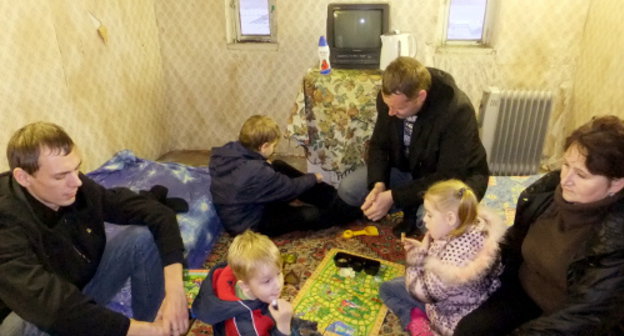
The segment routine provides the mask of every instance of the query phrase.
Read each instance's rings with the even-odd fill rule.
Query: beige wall
[[[624,119],[624,100],[622,94],[624,90],[624,64],[622,60],[624,53],[624,25],[622,21],[624,14],[624,8],[620,0],[594,0],[591,5],[591,9],[585,26],[580,57],[575,74],[575,88],[573,96],[573,117],[570,121],[569,129],[576,128],[589,120],[592,115],[614,114]]]
[[[324,35],[327,0],[307,1],[277,1],[278,34],[279,46],[276,50],[244,50],[227,48],[224,15],[225,1],[189,0],[185,1],[159,1],[157,11],[169,98],[169,125],[178,130],[171,142],[172,148],[208,148],[234,139],[242,122],[250,115],[256,113],[267,113],[281,122],[284,127],[305,71],[317,63],[316,47],[319,35]],[[442,27],[442,0],[390,0],[391,12],[391,28],[411,32],[417,37],[417,57],[428,65],[445,69],[455,76],[458,83],[478,107],[483,89],[489,86],[517,89],[540,89],[553,90],[556,98],[554,125],[560,128],[561,115],[570,113],[570,101],[574,87],[573,81],[590,0],[552,0],[534,1],[512,0],[499,1],[497,29],[491,50],[444,49],[439,47],[439,33]],[[285,151],[290,150],[283,145],[278,150]]]
[[[2,129],[0,136],[0,147],[3,154],[10,135],[17,129],[27,123],[38,120],[52,121],[65,127],[83,152],[85,172],[95,168],[121,149],[130,148],[141,156],[154,157],[167,149],[170,137],[166,125],[165,85],[153,0],[117,0],[95,1],[56,0],[52,1],[21,0],[17,1],[0,1],[0,16],[2,23],[0,38],[0,122]],[[101,24],[107,30],[108,38],[106,43],[97,31]],[[8,166],[2,154],[0,165],[3,171]]]
[[[140,156],[152,159],[170,149],[206,149],[234,139],[242,122],[251,114],[268,113],[284,126],[305,72],[317,63],[316,48],[318,37],[324,33],[327,0],[277,0],[279,46],[276,50],[227,48],[225,34],[225,0],[128,0],[86,1],[65,0],[45,1],[0,1],[3,31],[0,35],[0,121],[3,126],[0,143],[3,152],[10,134],[25,123],[43,119],[64,125],[82,149],[87,170],[94,169],[119,150],[129,148]],[[555,115],[551,126],[554,136],[547,142],[549,154],[569,123],[576,125],[586,116],[606,110],[619,113],[616,97],[622,86],[622,65],[617,61],[622,48],[622,10],[615,0],[544,0],[540,1],[500,0],[498,25],[493,50],[464,52],[439,48],[437,38],[442,23],[441,0],[391,0],[391,27],[416,34],[418,44],[417,57],[427,64],[450,71],[477,106],[483,89],[491,85],[507,88],[553,89],[556,96]],[[282,143],[279,151],[300,153],[292,144]],[[107,28],[107,43],[96,33],[101,24]],[[6,169],[5,159],[0,159],[0,168]]]

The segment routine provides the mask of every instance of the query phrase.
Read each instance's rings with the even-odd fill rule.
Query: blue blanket
[[[188,268],[200,268],[211,250],[216,239],[222,230],[222,226],[215,210],[210,193],[210,178],[208,167],[193,167],[175,163],[162,163],[138,158],[131,151],[125,150],[118,153],[99,168],[87,174],[91,178],[105,187],[125,186],[135,191],[148,190],[155,185],[162,185],[169,189],[166,197],[177,197],[182,198],[189,204],[189,212],[181,213],[177,216],[185,248],[185,255]],[[110,229],[111,234],[115,234],[121,227]]]
[[[210,177],[208,167],[193,167],[175,163],[163,163],[137,158],[129,149],[119,152],[112,158],[97,169],[86,174],[93,180],[106,187],[126,186],[135,191],[149,190],[155,185],[161,185],[169,189],[166,197],[178,197],[184,199],[189,205],[189,211],[177,215],[185,248],[186,268],[201,268],[222,230],[222,225],[216,213],[210,192]],[[130,296],[129,282],[108,306],[113,309],[131,317]],[[106,223],[107,238],[123,232],[124,226]]]
[[[495,211],[500,212],[502,216],[504,216],[508,225],[512,225],[515,214],[515,210],[518,197],[523,190],[543,175],[539,174],[538,175],[522,176],[492,176],[490,177],[487,190],[481,203]]]

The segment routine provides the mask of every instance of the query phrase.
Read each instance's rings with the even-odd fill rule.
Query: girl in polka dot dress
[[[474,192],[465,184],[458,180],[449,180],[436,183],[429,188],[424,197],[425,215],[423,219],[428,230],[422,241],[408,238],[402,239],[406,253],[406,275],[384,283],[380,286],[380,295],[384,302],[400,318],[402,325],[413,335],[452,335],[454,328],[461,318],[476,308],[483,302],[500,286],[499,276],[502,271],[498,244],[503,237],[507,227],[500,218],[491,211],[479,206]]]

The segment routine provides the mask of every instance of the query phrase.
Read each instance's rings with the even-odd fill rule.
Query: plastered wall
[[[27,123],[39,120],[51,121],[63,126],[80,148],[83,155],[83,167],[86,171],[96,168],[120,149],[131,148],[140,156],[154,157],[167,149],[170,137],[165,118],[167,114],[165,83],[153,0],[117,0],[95,1],[58,0],[51,1],[21,0],[17,1],[0,1],[0,16],[2,23],[0,38],[0,124],[2,128],[0,135],[0,148],[4,153],[10,134]],[[8,168],[3,154],[0,164],[3,170]]]
[[[327,0],[277,0],[278,48],[231,48],[226,44],[225,0],[96,0],[0,1],[3,30],[0,36],[0,147],[3,151],[11,133],[26,123],[37,120],[49,120],[63,125],[83,150],[85,172],[94,169],[119,150],[129,148],[140,156],[152,159],[171,149],[207,149],[236,138],[240,125],[250,114],[267,113],[285,126],[305,71],[317,63],[316,46],[319,35],[324,35]],[[452,73],[477,106],[484,88],[491,85],[506,88],[553,90],[556,101],[546,153],[553,158],[565,132],[596,114],[621,113],[622,103],[617,99],[622,87],[620,56],[622,52],[622,10],[617,0],[499,0],[497,26],[492,49],[470,51],[440,48],[438,38],[442,23],[442,0],[390,0],[392,28],[414,33],[418,42],[417,57],[427,65],[441,68]],[[301,153],[294,144],[283,141],[278,151],[289,153]],[[6,161],[1,158],[0,168],[7,169]]]
[[[624,64],[621,60],[624,56],[624,25],[621,20],[624,15],[624,9],[622,2],[617,0],[596,0],[591,2],[591,9],[588,16],[583,35],[581,51],[574,79],[575,87],[572,99],[574,120],[567,126],[571,129],[576,128],[589,120],[590,116],[595,115],[614,114],[624,119],[624,100],[622,94],[624,90]]]
[[[267,113],[285,125],[303,76],[308,68],[315,66],[317,61],[316,47],[319,35],[325,34],[326,6],[331,1],[277,1],[278,38],[279,44],[276,50],[234,49],[226,45],[225,0],[210,1],[158,1],[157,9],[168,90],[170,125],[179,130],[191,130],[191,132],[177,132],[171,144],[175,148],[203,148],[218,145],[235,138],[242,122],[250,115],[256,113]],[[443,23],[443,2],[436,0],[390,0],[391,14],[391,28],[413,33],[417,41],[417,57],[427,65],[441,68],[453,74],[459,84],[470,96],[475,106],[479,105],[483,89],[490,85],[508,89],[531,89],[550,90],[555,93],[555,106],[552,135],[547,142],[547,155],[552,156],[555,139],[562,136],[560,131],[567,119],[562,116],[570,114],[575,72],[582,44],[585,24],[592,0],[553,0],[533,1],[511,0],[498,1],[496,29],[491,49],[440,48],[440,33]],[[293,144],[281,144],[280,151],[292,151]],[[186,43],[191,35],[194,43]]]

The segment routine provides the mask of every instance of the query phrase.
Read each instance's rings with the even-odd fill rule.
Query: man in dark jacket
[[[382,87],[377,99],[378,116],[370,143],[367,165],[350,174],[342,181],[338,192],[341,198],[351,205],[361,204],[365,215],[372,220],[378,220],[384,217],[392,207],[403,210],[405,220],[392,230],[397,236],[402,232],[409,234],[417,233],[416,212],[423,202],[422,195],[432,183],[442,180],[456,178],[465,181],[474,191],[480,200],[485,193],[489,176],[485,150],[479,138],[475,111],[468,97],[456,85],[451,75],[438,69],[427,68],[415,59],[408,57],[399,57],[388,66],[382,75]]]
[[[71,139],[60,126],[39,121],[21,128],[11,138],[6,152],[11,170],[0,175],[0,335],[179,335],[186,331],[188,324],[188,312],[182,280],[183,245],[174,211],[154,200],[145,198],[125,188],[105,189],[79,172],[81,158]],[[129,277],[132,283],[132,304],[134,320],[105,308],[105,304],[114,296]],[[105,234],[104,221],[122,224],[134,224],[107,242]]]

